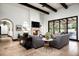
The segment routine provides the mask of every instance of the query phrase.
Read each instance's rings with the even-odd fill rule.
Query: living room
[[[79,38],[78,34],[79,32],[78,28],[79,30],[78,23],[79,25],[78,21],[79,11],[78,13],[79,9],[79,6],[78,8],[79,4],[77,3],[0,3],[0,35],[1,33],[0,38],[0,47],[1,45],[0,51],[1,49],[0,55],[2,56],[6,56],[10,55],[15,56],[38,56],[36,55],[41,56],[78,56],[79,54],[78,50],[79,48]],[[72,35],[73,33],[72,37],[71,36],[69,37],[69,32],[70,30]],[[26,46],[22,46],[22,44],[25,44]],[[76,38],[74,39],[73,39],[73,35]],[[72,39],[73,40],[70,40],[70,37],[72,38]],[[32,48],[30,45],[33,45]],[[30,46],[31,47],[25,47],[28,46]],[[64,22],[60,21],[63,20]],[[73,34],[74,32],[76,34]],[[30,42],[34,41],[33,42],[33,43]],[[65,25],[67,26],[62,26]],[[54,41],[55,38],[55,43]],[[40,39],[39,37],[40,35]],[[27,39],[28,39],[29,39],[28,41]],[[26,39],[27,41],[26,43]],[[23,37],[24,36],[26,37]],[[56,44],[58,45],[55,45]]]

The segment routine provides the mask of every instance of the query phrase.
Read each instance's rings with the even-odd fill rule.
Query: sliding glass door
[[[77,18],[75,17],[71,17],[73,18],[68,18],[68,30],[69,38],[73,40],[77,40]]]
[[[48,26],[49,24],[49,32],[52,33],[53,33],[53,22],[49,22]]]
[[[63,32],[67,32],[67,19],[63,19],[61,20],[60,21],[60,32],[62,33]]]
[[[54,21],[54,33],[59,33],[59,21]]]
[[[72,16],[74,17],[70,17],[61,19],[54,20],[47,22],[49,23],[48,27],[50,28],[48,28],[49,32],[53,33],[53,34],[65,32],[69,34],[69,38],[73,40],[78,40],[78,16]]]

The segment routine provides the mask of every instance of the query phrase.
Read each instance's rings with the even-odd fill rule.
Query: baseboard
[[[18,41],[18,39],[11,39],[14,41]]]
[[[79,40],[70,39],[68,40],[79,42]]]

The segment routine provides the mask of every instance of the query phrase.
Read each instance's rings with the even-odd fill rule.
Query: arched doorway
[[[11,37],[12,38],[14,34],[14,26],[13,22],[9,19],[7,18],[2,19],[0,21],[1,31],[1,35],[7,35]]]

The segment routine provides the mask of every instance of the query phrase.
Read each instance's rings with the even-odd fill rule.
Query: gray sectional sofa
[[[52,47],[59,49],[69,44],[69,35],[67,34],[62,34],[55,36],[53,39],[53,41],[49,42],[49,46]],[[32,40],[33,48],[39,48],[43,46],[44,46],[44,41],[42,39],[43,37],[36,36],[32,36]]]
[[[59,49],[63,47],[69,43],[69,35],[67,34],[62,34],[60,35],[59,35],[53,38],[53,39],[54,40],[49,43],[50,47],[53,47]]]
[[[31,36],[27,37],[27,35],[23,38],[22,36],[23,42],[22,44],[26,45],[25,46],[25,48],[31,47],[32,45],[32,48],[36,48],[34,49],[39,48],[45,45],[44,44],[45,42],[41,39],[44,37],[36,36]],[[67,34],[62,34],[58,35],[52,38],[53,40],[54,41],[50,41],[49,44],[50,47],[58,48],[59,49],[63,47],[69,43],[69,35]],[[27,39],[28,39],[28,40],[27,41]],[[29,39],[30,39],[30,40],[29,41]],[[27,43],[28,43],[28,44],[27,45]]]

